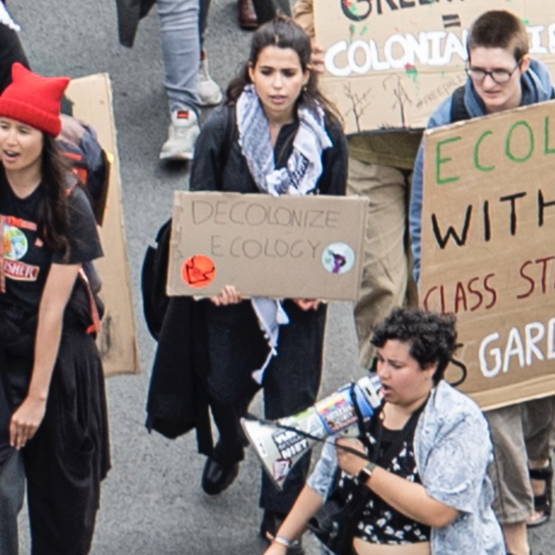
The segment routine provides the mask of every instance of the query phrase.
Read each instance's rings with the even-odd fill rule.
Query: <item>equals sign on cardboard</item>
[[[461,26],[461,22],[460,17],[458,14],[452,14],[448,15],[442,15],[442,17],[444,28],[455,27],[459,27]]]

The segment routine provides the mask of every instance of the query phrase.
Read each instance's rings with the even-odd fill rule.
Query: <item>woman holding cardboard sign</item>
[[[196,153],[191,172],[191,190],[210,190],[279,195],[284,194],[344,194],[346,175],[346,147],[340,124],[328,104],[318,91],[314,76],[309,72],[310,41],[307,35],[288,18],[279,17],[259,28],[253,36],[249,59],[242,72],[229,86],[227,105],[213,113],[206,123],[197,142]],[[216,297],[204,301],[208,341],[209,370],[206,380],[212,410],[220,435],[219,440],[204,469],[202,487],[208,494],[218,494],[230,485],[237,474],[239,461],[243,458],[244,441],[239,422],[257,390],[264,387],[266,417],[274,419],[300,411],[315,401],[320,382],[323,340],[326,309],[320,301],[312,299],[286,299],[282,301],[263,298],[242,301],[240,293],[231,283]],[[303,485],[309,462],[307,457],[291,474],[282,492],[278,492],[264,475],[260,505],[265,511],[260,532],[264,538],[274,533],[277,525],[288,511]]]

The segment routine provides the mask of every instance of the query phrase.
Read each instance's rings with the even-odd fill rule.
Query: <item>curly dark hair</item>
[[[250,83],[249,67],[254,67],[262,50],[269,46],[273,46],[284,49],[289,48],[295,51],[299,57],[301,67],[304,73],[309,68],[312,52],[310,38],[302,28],[289,17],[282,15],[277,15],[270,21],[260,26],[253,35],[251,42],[249,57],[240,70],[238,74],[230,83],[226,92],[227,104],[235,103],[243,90],[244,86]],[[328,119],[332,120],[341,126],[341,118],[335,106],[323,96],[318,87],[316,74],[311,70],[308,82],[301,92],[297,102],[302,102],[311,109],[315,109],[318,104],[322,107]]]
[[[410,344],[409,353],[419,364],[424,369],[437,362],[437,369],[433,377],[435,385],[442,379],[446,368],[454,353],[461,345],[457,343],[457,332],[455,328],[456,318],[453,314],[444,315],[413,308],[397,308],[375,329],[371,341],[373,345],[379,348],[383,347],[388,340],[396,340]]]

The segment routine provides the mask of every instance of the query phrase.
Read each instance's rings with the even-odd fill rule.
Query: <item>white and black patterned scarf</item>
[[[254,87],[251,83],[245,87],[236,104],[237,123],[239,136],[238,141],[254,181],[261,192],[277,196],[284,194],[303,195],[313,192],[323,169],[321,159],[323,150],[331,147],[332,143],[325,129],[324,112],[320,106],[316,112],[300,104],[297,113],[299,126],[293,142],[293,151],[288,160],[286,167],[275,169],[274,151],[271,141],[269,124]],[[263,381],[264,373],[272,357],[276,355],[279,335],[279,326],[289,323],[289,319],[279,300],[262,297],[254,297],[251,301],[262,331],[268,343],[270,350],[263,366],[253,372],[253,377],[260,385]]]

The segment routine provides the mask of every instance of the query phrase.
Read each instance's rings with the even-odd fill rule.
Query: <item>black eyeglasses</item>
[[[473,81],[480,82],[484,80],[487,75],[497,84],[506,84],[511,78],[513,74],[520,66],[520,59],[511,71],[504,69],[496,69],[489,71],[479,68],[468,66],[465,70],[467,74]]]

